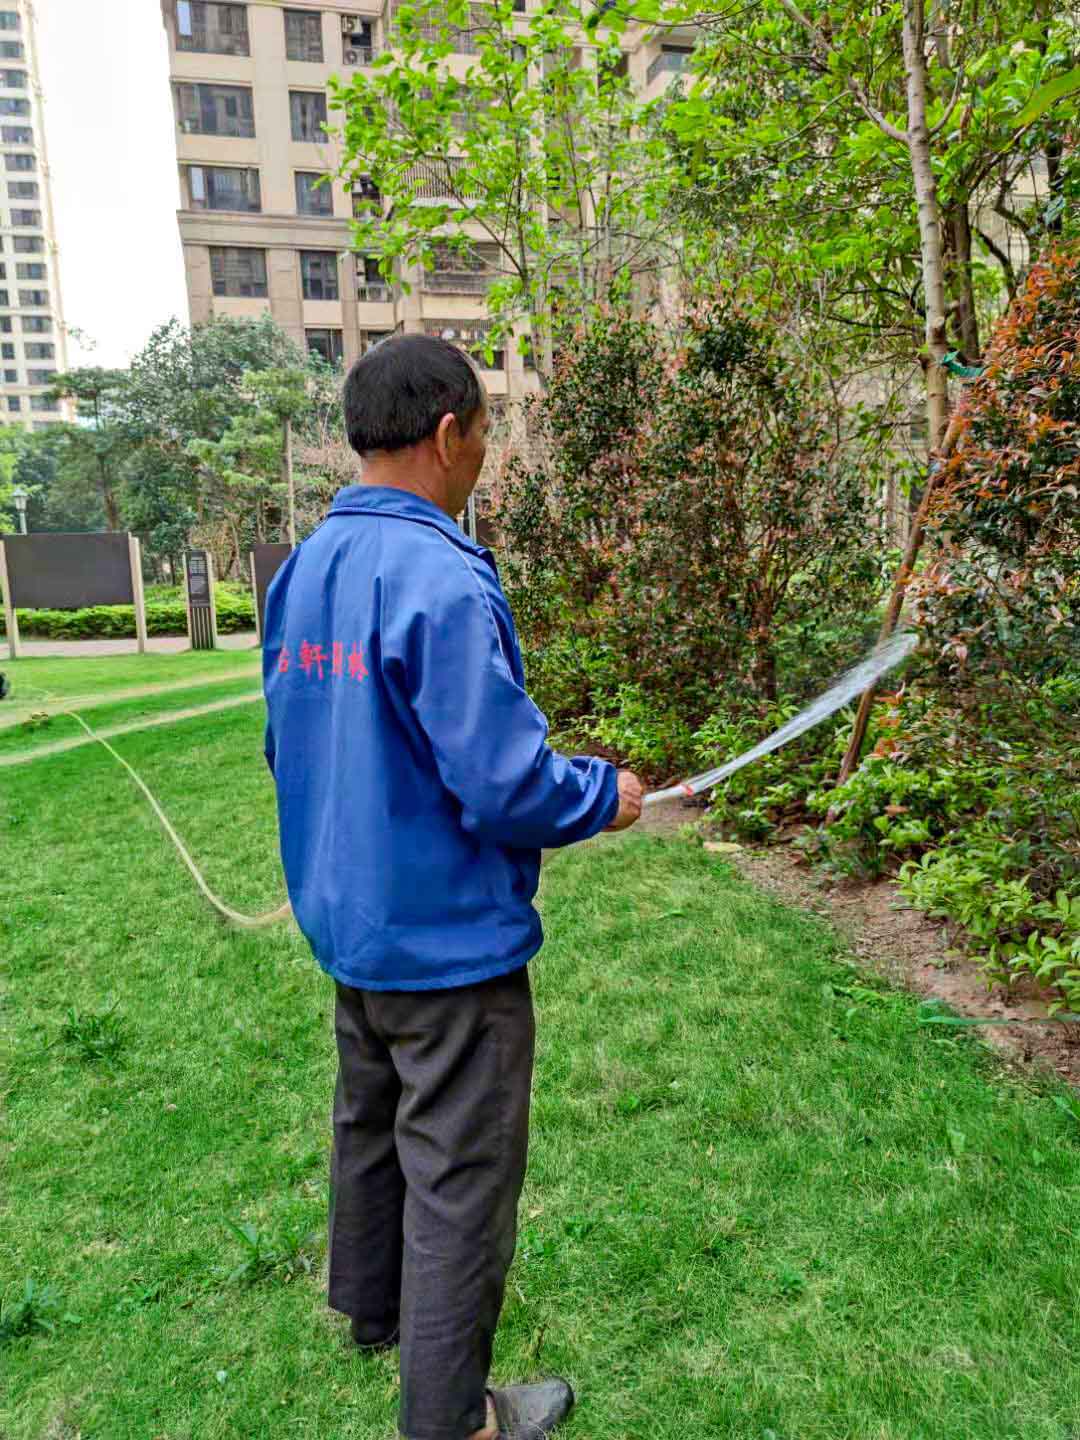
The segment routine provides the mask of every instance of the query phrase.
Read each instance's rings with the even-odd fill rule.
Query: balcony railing
[[[692,51],[688,50],[666,50],[657,55],[648,67],[645,84],[650,85],[661,72],[679,73],[688,65]]]
[[[476,271],[436,271],[425,274],[422,284],[424,290],[435,293],[484,294],[494,276]]]
[[[357,302],[374,303],[389,303],[393,297],[392,287],[384,282],[369,282],[359,281],[357,285]]]
[[[461,173],[466,163],[463,157],[448,156],[425,160],[412,167],[408,173],[408,181],[415,186],[414,194],[416,199],[444,199],[476,193],[476,187],[462,182]]]

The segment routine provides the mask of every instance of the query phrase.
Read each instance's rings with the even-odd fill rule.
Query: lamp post
[[[12,497],[18,517],[20,533],[26,536],[27,530],[26,515],[29,493],[21,488],[16,488],[13,492]]]

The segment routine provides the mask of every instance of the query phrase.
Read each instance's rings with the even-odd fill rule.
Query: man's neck
[[[361,471],[360,484],[390,488],[414,494],[434,504],[447,514],[452,515],[446,501],[445,490],[436,477],[425,474],[423,468],[413,463],[381,458],[365,463]]]

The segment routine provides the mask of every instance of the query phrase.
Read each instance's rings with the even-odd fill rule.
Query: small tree
[[[589,709],[621,686],[634,685],[668,701],[691,726],[707,717],[722,686],[765,700],[822,677],[807,673],[806,657],[842,649],[845,629],[868,603],[878,579],[867,488],[855,462],[830,439],[826,402],[762,332],[735,312],[716,307],[690,318],[679,349],[666,353],[661,337],[650,323],[618,314],[578,334],[554,375],[550,392],[534,408],[535,462],[512,460],[502,485],[499,512],[507,550],[506,575],[531,648],[558,654],[560,695],[544,695],[555,710]],[[800,637],[831,626],[832,632],[807,648]]]
[[[55,397],[75,399],[78,416],[87,423],[67,428],[66,433],[67,467],[84,472],[97,486],[109,531],[117,531],[122,527],[117,493],[123,462],[133,449],[135,438],[125,419],[124,410],[128,386],[128,372],[91,367],[60,374],[55,378],[51,392]]]
[[[355,228],[355,248],[377,255],[383,275],[409,283],[409,271],[433,267],[441,247],[457,254],[460,265],[486,275],[495,337],[518,326],[542,382],[550,372],[553,334],[561,314],[575,321],[582,308],[607,297],[614,282],[653,273],[662,252],[672,258],[669,216],[660,199],[666,173],[661,140],[643,124],[644,112],[621,72],[617,47],[585,43],[584,9],[568,4],[519,15],[509,0],[480,5],[421,0],[395,8],[394,49],[344,84],[332,81],[336,107],[343,111],[341,171],[359,203],[372,184],[385,204],[360,205]],[[471,55],[464,75],[455,74],[447,58],[464,47]]]
[[[1025,289],[995,332],[983,374],[970,387],[960,409],[961,438],[941,477],[930,511],[931,564],[916,586],[918,619],[931,642],[941,676],[954,702],[974,711],[991,701],[1016,711],[1033,688],[1069,672],[1080,683],[1080,246],[1055,249],[1031,271]]]

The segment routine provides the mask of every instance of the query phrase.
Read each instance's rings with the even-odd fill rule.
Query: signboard
[[[206,550],[189,550],[184,557],[189,639],[192,650],[215,649],[217,644],[216,610],[213,589],[213,563],[211,553]]]
[[[284,543],[256,545],[251,552],[250,557],[253,593],[255,597],[256,621],[258,638],[261,644],[264,631],[266,594],[273,577],[291,553],[291,546]]]
[[[134,604],[134,592],[128,533],[65,533],[4,536],[8,575],[13,594],[13,603],[20,608],[76,609],[100,605]]]
[[[89,533],[48,533],[4,536],[0,541],[0,589],[3,595],[9,650],[13,659],[18,655],[18,632],[15,608],[79,609],[87,606],[132,604],[134,608],[138,652],[145,651],[146,627],[139,539],[125,532]]]

